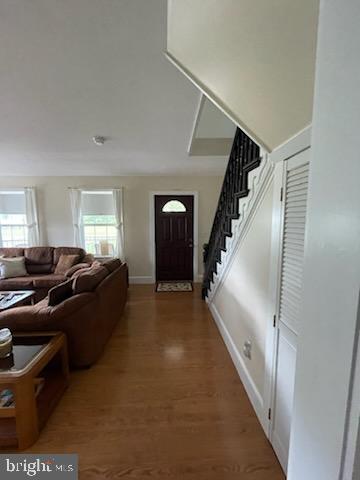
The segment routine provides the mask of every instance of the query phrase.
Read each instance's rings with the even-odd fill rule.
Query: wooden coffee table
[[[65,335],[60,332],[53,332],[39,333],[31,333],[17,334],[13,335],[13,353],[8,357],[0,360],[0,391],[9,390],[13,393],[13,405],[0,407],[0,447],[10,449],[16,448],[22,450],[31,446],[37,439],[42,428],[68,385],[69,377],[68,361]]]
[[[31,290],[26,290],[22,291],[0,291],[0,312],[14,307],[21,306],[30,302],[33,304],[34,301],[35,291]]]

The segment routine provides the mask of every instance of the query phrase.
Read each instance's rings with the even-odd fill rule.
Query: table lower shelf
[[[41,375],[44,380],[44,385],[43,387],[36,397],[37,417],[38,431],[42,429],[67,387],[68,382],[62,371],[45,371]],[[0,448],[18,448],[18,441],[16,427],[16,403],[14,407],[4,407],[0,408]],[[35,378],[34,380],[34,396],[35,394]]]

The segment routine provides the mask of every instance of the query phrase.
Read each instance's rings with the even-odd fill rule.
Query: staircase
[[[222,252],[226,252],[226,242],[227,238],[232,236],[232,221],[240,218],[239,201],[240,199],[248,196],[249,192],[248,177],[249,172],[259,167],[261,161],[260,150],[259,146],[255,143],[241,130],[237,128],[222,187],[208,244],[204,244],[204,265],[205,263],[202,291],[202,297],[205,299],[208,295],[211,284],[214,280],[214,275],[217,274],[218,264],[221,263]]]

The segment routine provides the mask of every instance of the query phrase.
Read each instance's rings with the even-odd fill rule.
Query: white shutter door
[[[308,183],[309,165],[308,163],[297,165],[293,165],[290,159],[287,163],[286,179],[284,190],[284,217],[282,255],[281,274],[281,283],[279,309],[279,319],[297,335],[300,321],[299,314],[299,309],[301,297],[304,249],[305,225]]]
[[[293,396],[295,376],[298,328],[301,321],[300,316],[300,305],[302,294],[302,285],[305,229],[309,166],[308,160],[309,150],[299,154],[286,162],[285,179],[283,189],[283,221],[281,251],[280,280],[277,329],[276,336],[276,368],[271,436],[271,441],[285,473],[287,469],[293,403]]]

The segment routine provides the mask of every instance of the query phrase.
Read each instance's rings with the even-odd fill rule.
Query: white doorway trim
[[[264,407],[268,412],[268,417],[266,433],[275,450],[284,471],[286,472],[288,451],[283,450],[273,430],[274,425],[276,400],[277,364],[279,356],[278,347],[278,340],[280,333],[279,309],[280,305],[280,297],[282,254],[281,252],[282,248],[284,231],[283,224],[285,203],[281,200],[285,191],[286,167],[286,161],[295,162],[301,164],[304,160],[304,155],[308,155],[310,147],[310,131],[307,129],[287,142],[275,155],[274,192],[272,222],[272,232],[269,289],[269,319],[267,329],[265,364]],[[293,346],[297,342],[287,342]],[[298,332],[294,339],[298,338],[299,334]]]
[[[355,480],[359,478],[360,470],[360,291],[359,293],[356,328],[353,352],[353,363],[351,371],[348,405],[343,447],[343,455],[340,473],[340,480],[345,480],[350,479]]]
[[[309,126],[289,140],[277,149],[270,155],[270,159],[275,163],[274,178],[274,194],[272,218],[272,230],[269,284],[269,310],[266,340],[265,371],[266,371],[264,387],[264,401],[265,413],[267,413],[268,409],[273,407],[273,394],[274,378],[276,355],[276,342],[275,329],[273,326],[273,319],[277,312],[278,306],[280,279],[280,263],[281,257],[280,252],[282,241],[282,219],[283,213],[281,200],[280,202],[281,188],[283,187],[285,162],[286,161],[305,150],[311,148],[311,126]],[[269,418],[267,425],[266,433],[269,439],[271,435],[271,422]]]
[[[149,191],[149,229],[150,227],[149,236],[149,242],[150,250],[149,255],[151,267],[151,274],[152,282],[155,283],[156,279],[156,269],[155,246],[155,196],[160,195],[177,196],[186,195],[190,195],[194,197],[193,220],[194,224],[193,229],[194,236],[193,241],[193,268],[194,282],[198,282],[200,281],[198,265],[199,261],[198,226],[198,191],[193,191],[166,190],[162,191]]]

